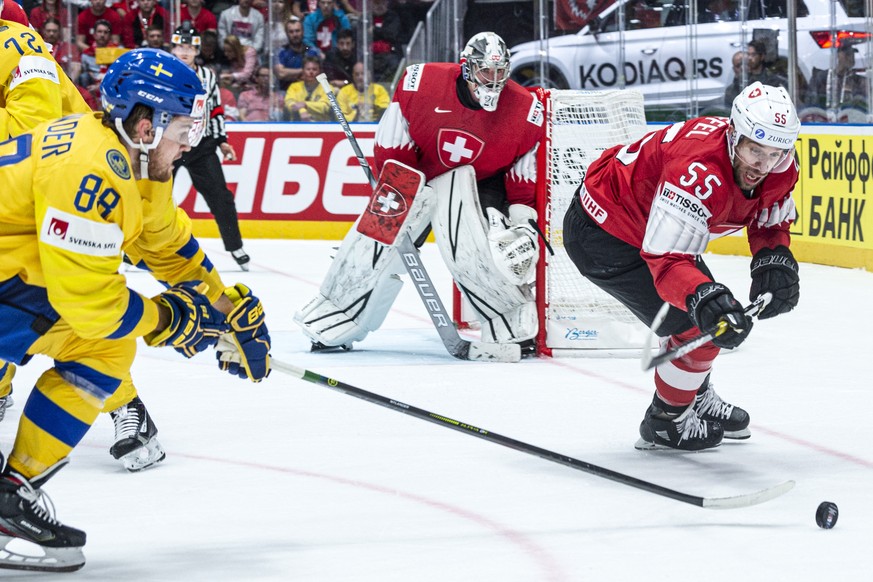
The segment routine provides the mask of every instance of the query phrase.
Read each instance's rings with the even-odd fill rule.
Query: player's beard
[[[741,159],[736,161],[735,165],[733,169],[735,182],[741,190],[750,191],[759,185],[767,175],[746,164]]]
[[[172,179],[173,175],[173,162],[181,156],[182,152],[174,147],[160,147],[164,144],[162,144],[150,153],[148,166],[149,180],[163,183]]]

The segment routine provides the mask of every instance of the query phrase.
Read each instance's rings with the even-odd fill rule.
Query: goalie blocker
[[[367,208],[343,241],[317,296],[293,316],[313,345],[313,349],[338,348],[348,349],[382,324],[402,285],[399,275],[407,271],[399,249],[406,237],[415,240],[423,236],[431,222],[442,255],[454,279],[476,308],[483,332],[483,343],[474,342],[474,346],[486,347],[483,351],[471,348],[469,359],[518,360],[514,358],[494,357],[495,350],[486,349],[490,343],[519,343],[533,338],[537,331],[536,309],[529,286],[509,283],[502,273],[510,270],[528,279],[525,269],[533,270],[533,262],[519,232],[507,232],[505,219],[502,225],[489,225],[479,203],[473,168],[466,165],[435,178],[426,186],[421,172],[392,160],[386,163]],[[497,268],[491,248],[508,249],[501,257],[505,268]],[[501,241],[489,242],[489,230],[496,231]],[[536,249],[536,238],[529,245]]]

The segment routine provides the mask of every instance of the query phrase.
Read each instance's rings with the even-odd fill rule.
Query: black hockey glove
[[[754,300],[761,294],[768,292],[772,293],[772,300],[758,317],[764,320],[790,311],[798,304],[800,292],[798,265],[789,249],[784,246],[779,246],[774,249],[764,248],[757,252],[752,259],[750,268],[752,280],[750,291],[750,299]]]
[[[711,342],[718,347],[729,349],[737,348],[746,338],[752,329],[753,321],[751,317],[745,315],[743,307],[733,296],[729,289],[723,284],[712,282],[707,282],[698,286],[693,294],[689,295],[686,299],[687,312],[694,323],[703,333],[715,332],[720,321],[725,321],[728,325],[727,330],[715,337]]]

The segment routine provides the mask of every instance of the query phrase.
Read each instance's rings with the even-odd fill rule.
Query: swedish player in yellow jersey
[[[201,268],[192,257],[197,243],[171,250],[145,235],[153,226],[143,212],[152,202],[137,189],[136,179],[166,182],[172,177],[172,163],[201,137],[205,92],[195,73],[169,53],[139,48],[120,57],[109,69],[100,87],[104,113],[76,115],[49,122],[0,144],[0,191],[16,193],[0,197],[0,358],[21,365],[39,352],[54,359],[54,366],[40,377],[25,404],[13,450],[0,476],[0,557],[0,567],[69,572],[84,565],[85,532],[59,523],[40,501],[44,482],[66,463],[67,456],[84,435],[106,402],[130,377],[137,336],[153,346],[171,346],[188,357],[218,343],[220,368],[257,382],[268,374],[270,341],[260,301],[242,284],[226,290],[187,283],[174,286],[155,298],[145,298],[129,288],[118,271],[123,250],[151,259],[150,265],[178,273],[187,262],[190,273]],[[41,545],[45,557],[24,560],[7,545],[16,537]],[[180,218],[170,239],[184,236],[185,221]],[[162,206],[166,215],[178,216],[173,206]]]

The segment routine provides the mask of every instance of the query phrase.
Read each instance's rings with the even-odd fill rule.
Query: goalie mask
[[[728,135],[728,149],[731,160],[733,161],[739,141],[744,137],[758,144],[784,150],[786,157],[793,150],[800,128],[800,122],[794,105],[785,88],[768,86],[756,81],[747,87],[734,99],[730,116],[731,130]]]
[[[509,78],[510,72],[510,55],[505,43],[500,36],[492,32],[481,32],[472,37],[466,45],[461,55],[460,61],[464,79],[473,86],[475,95],[483,109],[487,111],[496,111],[499,95]]]

